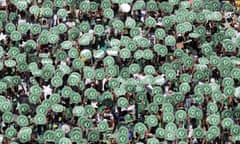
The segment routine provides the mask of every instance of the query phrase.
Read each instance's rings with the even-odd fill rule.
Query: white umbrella
[[[120,7],[120,11],[126,13],[127,13],[131,10],[131,6],[128,4],[121,4]]]
[[[70,131],[70,126],[66,124],[62,125],[61,129],[66,133],[69,133]]]

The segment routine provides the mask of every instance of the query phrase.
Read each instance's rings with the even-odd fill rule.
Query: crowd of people
[[[193,144],[240,143],[240,107],[239,103],[240,91],[240,51],[240,18],[237,10],[233,3],[216,0],[104,0],[0,0],[0,121],[0,143],[9,144],[29,143],[84,144],[157,144],[163,143],[184,144],[189,143]]]

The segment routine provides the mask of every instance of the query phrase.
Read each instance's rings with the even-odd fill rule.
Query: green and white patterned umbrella
[[[148,17],[147,19],[146,17],[145,24],[147,27],[155,27],[156,25],[156,20],[152,17]]]
[[[98,93],[99,92],[95,89],[93,88],[89,88],[85,90],[84,94],[89,100],[93,100],[97,99]]]
[[[80,106],[75,106],[72,111],[73,115],[79,117],[83,116],[85,114],[85,110],[84,107]]]
[[[208,131],[212,132],[215,136],[219,136],[220,135],[220,131],[219,127],[215,126],[210,126],[212,127],[209,127]]]
[[[154,115],[149,115],[148,117],[147,115],[146,122],[147,120],[147,125],[150,127],[154,127],[158,125],[158,120],[156,116]]]
[[[187,136],[187,130],[183,128],[178,128],[176,133],[176,137],[179,139],[185,139]]]
[[[164,112],[163,115],[163,121],[167,123],[175,121],[174,120],[174,116],[172,112]]]
[[[17,28],[17,30],[21,33],[27,33],[27,32],[29,29],[29,25],[26,23],[20,23]]]
[[[240,131],[240,126],[236,124],[232,126],[231,129],[231,133],[234,137],[235,136],[239,135]]]
[[[27,114],[29,112],[30,108],[28,104],[22,103],[24,104],[19,105],[19,113],[22,114]]]
[[[128,100],[124,97],[120,97],[119,99],[118,97],[117,104],[118,106],[123,108],[128,106]]]
[[[0,13],[0,19],[1,21],[5,21],[7,19],[7,15],[6,11],[1,10]]]
[[[126,21],[125,22],[125,26],[132,29],[136,28],[136,23],[135,19],[131,18],[132,17],[127,17]],[[131,33],[131,32],[130,31],[130,33]]]
[[[24,127],[19,130],[21,131],[19,131],[17,136],[20,142],[22,143],[26,143],[30,141],[31,140],[31,136],[32,130],[30,127]]]
[[[5,60],[4,63],[6,67],[11,67],[9,68],[15,67],[17,63],[16,62],[16,61],[9,59],[10,60]]]
[[[51,82],[52,86],[57,88],[58,87],[62,86],[63,82],[62,78],[59,76],[54,76],[51,80]]]
[[[59,9],[57,12],[57,16],[60,18],[64,18],[67,17],[67,11],[64,9]]]
[[[109,127],[107,122],[105,121],[101,121],[98,125],[98,129],[100,132],[104,132],[108,130]]]
[[[176,42],[176,40],[174,36],[170,35],[166,37],[165,38],[165,45],[170,46],[175,46]]]
[[[104,63],[105,64],[103,65],[112,66],[115,64],[115,61],[113,57],[112,56],[108,56],[106,57],[105,57],[103,61]]]
[[[93,12],[97,11],[99,5],[97,5],[99,4],[93,1],[91,2],[90,3],[90,11]]]
[[[55,140],[55,132],[52,130],[47,130],[46,132],[45,130],[43,137],[46,142],[54,142]]]
[[[156,103],[150,103],[148,106],[148,111],[152,114],[157,113],[159,110],[158,104]]]
[[[88,11],[90,8],[90,3],[86,1],[83,1],[81,2],[79,7],[81,11]]]
[[[12,41],[17,41],[21,40],[22,36],[20,32],[16,31],[12,31],[10,36]]]
[[[18,1],[16,4],[17,9],[20,11],[25,11],[27,9],[28,5],[26,1]]]
[[[14,118],[12,113],[10,112],[4,112],[2,115],[2,121],[5,123],[9,123],[13,122]]]
[[[11,33],[16,30],[16,26],[12,23],[8,23],[7,25],[6,23],[5,29],[7,33]]]
[[[47,122],[47,120],[44,114],[38,114],[34,116],[34,123],[37,125],[45,125]]]
[[[58,143],[61,144],[72,144],[72,142],[69,138],[63,137],[61,138],[60,138]]]
[[[193,131],[193,136],[196,138],[203,138],[205,134],[204,135],[204,130],[203,129],[199,127],[200,128],[195,128]]]
[[[162,40],[165,38],[166,34],[165,30],[161,28],[157,28],[155,31],[155,35],[157,39]]]
[[[136,1],[133,5],[132,9],[135,10],[139,10],[144,9],[146,4],[145,3],[143,0],[140,0]]]
[[[114,11],[110,8],[106,8],[108,9],[104,9],[103,13],[104,17],[111,19],[114,17]]]
[[[36,5],[32,5],[31,7],[30,5],[29,12],[34,15],[38,15],[40,12],[40,8]]]
[[[147,75],[152,75],[156,73],[154,72],[156,72],[154,67],[151,65],[146,65],[144,68],[144,73]]]
[[[176,120],[181,121],[185,121],[187,117],[187,113],[183,110],[178,110],[177,112],[176,110],[175,116]]]
[[[224,129],[230,129],[233,125],[234,123],[232,119],[230,118],[224,118],[221,123],[221,124]]]
[[[220,115],[214,114],[212,114],[207,117],[207,122],[211,125],[217,126],[220,122]]]
[[[91,105],[85,105],[84,110],[85,108],[85,115],[90,116],[88,117],[92,117],[96,112],[95,108]]]
[[[149,1],[146,3],[146,7],[147,11],[154,11],[158,10],[157,3],[154,1]]]
[[[114,20],[112,24],[114,29],[121,30],[125,29],[124,28],[124,23],[120,20]]]
[[[92,142],[96,142],[100,140],[99,139],[100,135],[99,137],[99,132],[95,130],[93,130],[89,132],[88,135],[88,140]]]
[[[21,127],[28,126],[29,124],[28,118],[24,115],[19,115],[17,118],[17,124]]]
[[[31,24],[30,32],[35,35],[41,33],[41,25],[39,24],[33,24],[32,26]]]
[[[47,8],[43,8],[42,10],[42,14],[44,17],[48,17],[47,18],[52,16],[53,14],[53,10],[51,8],[45,7]]]
[[[59,113],[63,112],[64,108],[65,107],[60,104],[53,104],[51,107],[52,111],[58,113]]]
[[[106,70],[107,75],[109,75],[113,77],[118,75],[119,71],[119,67],[116,65],[112,65],[114,66],[108,66]]]
[[[179,86],[180,92],[184,93],[188,93],[191,89],[190,85],[187,83],[183,83]]]
[[[160,138],[164,138],[165,136],[165,130],[162,128],[160,127],[156,129],[155,133],[156,137]]]
[[[129,49],[125,48],[124,48],[120,50],[120,57],[124,59],[127,59],[131,57],[131,51]]]
[[[8,127],[5,131],[5,135],[7,138],[11,138],[16,137],[17,133],[17,130],[12,126],[10,127]]]
[[[147,144],[160,144],[159,140],[156,138],[150,138],[147,140]]]

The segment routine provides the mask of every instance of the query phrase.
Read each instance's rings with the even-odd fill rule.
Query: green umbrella
[[[183,128],[178,128],[176,134],[177,138],[179,139],[183,139],[187,137],[187,130]]]
[[[148,17],[147,19],[146,17],[145,24],[147,27],[155,27],[156,25],[156,20],[152,17]]]
[[[136,52],[135,50],[134,57],[136,60],[137,60],[142,58],[143,56],[143,51],[141,50],[137,50]]]
[[[58,35],[54,34],[50,34],[48,37],[48,42],[51,44],[56,44],[59,40],[59,39]]]
[[[154,67],[151,65],[146,65],[144,68],[144,73],[147,75],[152,75],[156,73],[154,72],[156,72]]]
[[[27,114],[29,112],[30,108],[28,104],[22,103],[24,104],[19,105],[19,113],[22,114]]]
[[[135,19],[131,18],[132,17],[127,17],[126,21],[125,22],[125,26],[132,29],[136,29],[136,23]],[[130,34],[131,36],[131,31]]]
[[[208,130],[205,135],[206,136],[206,140],[210,141],[215,139],[216,137],[216,136],[213,132]]]
[[[80,106],[75,106],[72,111],[73,115],[79,117],[83,116],[85,114],[85,110],[84,107]]]
[[[123,30],[124,26],[124,23],[120,20],[114,20],[112,24],[113,24],[113,28],[119,30]]]
[[[55,132],[52,130],[48,130],[46,131],[45,131],[43,136],[45,141],[48,142],[54,142],[55,140]]]
[[[91,2],[90,3],[90,8],[91,12],[93,12],[97,11],[98,7],[98,3],[97,3],[93,1]]]
[[[64,3],[64,0],[54,0],[54,6],[57,7],[62,8]]]
[[[163,115],[163,121],[169,123],[169,122],[173,122],[174,120],[174,116],[172,112],[164,112]]]
[[[104,65],[110,66],[114,65],[115,61],[113,57],[112,56],[109,56],[105,57],[103,61],[104,63]]]
[[[14,118],[12,113],[10,112],[4,112],[2,115],[2,121],[5,123],[9,123],[13,122]]]
[[[88,21],[82,21],[79,26],[80,30],[81,31],[85,33],[87,33],[90,29],[90,25]]]
[[[46,115],[48,110],[48,108],[46,106],[42,105],[38,105],[36,109],[36,113],[38,114],[42,114]]]
[[[227,96],[233,96],[235,92],[235,88],[232,86],[226,86],[228,87],[224,87],[224,94]]]
[[[131,64],[129,67],[129,72],[133,74],[141,72],[139,71],[141,70],[139,65],[137,64]]]
[[[105,78],[105,74],[104,69],[100,68],[98,69],[96,69],[95,72],[95,78],[98,80],[103,80]]]
[[[68,31],[68,35],[69,39],[76,40],[74,39],[78,38],[79,34],[79,29],[75,28],[73,28]]]
[[[76,58],[72,61],[72,65],[74,69],[81,69],[84,65],[84,64],[80,59]]]
[[[62,34],[66,32],[67,32],[67,26],[63,23],[61,23],[57,25],[57,28],[60,34]]]
[[[32,5],[31,7],[30,5],[29,12],[34,15],[38,15],[40,12],[40,8],[36,5]]]
[[[154,103],[157,103],[159,105],[164,103],[164,96],[160,94],[156,94],[158,95],[155,95],[153,99]]]
[[[150,103],[148,106],[148,110],[150,113],[154,113],[158,112],[159,108],[157,103]]]
[[[161,28],[157,28],[155,31],[155,35],[157,39],[162,40],[165,38],[166,34],[165,30]]]
[[[209,127],[208,131],[212,132],[215,136],[219,136],[220,135],[220,131],[219,127],[215,126],[210,126],[212,127]]]
[[[188,56],[183,58],[184,60],[184,64],[186,67],[190,67],[194,65],[194,62],[192,57]]]
[[[105,51],[100,49],[96,50],[94,50],[93,53],[94,58],[99,59],[100,59],[104,58],[105,54]]]
[[[35,104],[39,102],[40,100],[40,96],[37,94],[32,94],[34,93],[30,94],[28,100],[29,98],[29,102]]]
[[[204,130],[203,129],[199,127],[200,128],[195,128],[193,131],[193,136],[196,138],[203,138],[204,136]]]
[[[20,52],[19,48],[15,47],[11,47],[8,51],[8,55],[15,58]]]
[[[54,93],[49,97],[49,101],[50,100],[52,104],[56,104],[60,102],[61,100],[61,98],[59,94],[55,93]]]
[[[165,37],[165,45],[170,46],[175,46],[176,42],[176,40],[174,36],[168,35],[170,36]]]
[[[88,11],[90,8],[90,3],[86,1],[83,1],[81,2],[79,7],[81,11]]]
[[[17,30],[21,33],[27,33],[27,32],[29,29],[29,25],[26,23],[20,23],[17,28]]]
[[[230,129],[232,126],[234,122],[233,121],[231,118],[224,118],[221,123],[222,127],[225,129]]]
[[[185,121],[187,116],[187,113],[183,110],[178,110],[177,112],[176,110],[175,116],[176,120],[181,121]]]
[[[17,136],[20,142],[22,143],[26,143],[30,141],[31,139],[31,137],[32,129],[28,127],[23,127],[23,129],[22,127],[18,133],[18,136]]]
[[[135,10],[139,10],[144,9],[146,4],[145,3],[143,0],[140,0],[136,1],[133,5],[132,9]]]
[[[59,76],[54,76],[51,80],[51,82],[52,86],[57,88],[58,87],[62,86],[63,82],[62,78]]]
[[[53,14],[53,10],[51,8],[45,7],[47,8],[43,8],[42,11],[42,15],[45,17],[51,17]]]
[[[129,49],[125,48],[124,48],[120,50],[120,57],[124,59],[127,59],[131,57],[131,51]]]
[[[63,137],[61,138],[60,138],[58,143],[61,144],[72,144],[72,142],[69,138]]]
[[[185,93],[189,92],[191,89],[190,85],[187,83],[183,83],[179,86],[180,92]]]
[[[0,19],[1,21],[5,21],[7,19],[7,15],[6,11],[1,10],[0,13]]]
[[[63,112],[64,108],[65,107],[60,104],[53,104],[51,107],[53,112],[59,113]]]
[[[96,89],[92,88],[89,88],[85,90],[84,94],[89,100],[93,100],[97,99],[98,93]]]
[[[64,86],[62,89],[61,93],[63,98],[69,98],[72,92],[72,88],[68,86]]]
[[[19,115],[17,118],[17,124],[21,127],[28,126],[29,124],[28,118],[24,115]]]
[[[19,11],[23,11],[27,9],[28,5],[26,1],[18,1],[16,5],[16,6]]]
[[[2,103],[0,107],[0,110],[3,112],[8,112],[12,110],[12,103],[8,102],[10,101],[6,101]]]
[[[111,78],[108,83],[108,85],[110,88],[114,88],[119,87],[120,83],[116,78]]]
[[[113,76],[113,77],[118,75],[119,69],[120,68],[116,65],[111,66],[107,67],[106,71],[107,75]]]
[[[6,23],[5,29],[7,33],[11,33],[16,30],[16,26],[12,23],[8,23],[7,25]]]
[[[17,133],[16,129],[12,126],[10,127],[8,127],[5,131],[5,135],[7,138],[11,138],[16,137]]]
[[[229,12],[234,10],[234,7],[229,3],[224,3],[223,6],[222,6],[224,11]]]
[[[128,128],[124,126],[120,126],[120,128],[118,130],[119,134],[123,134],[127,135],[129,133],[129,129]]]
[[[143,53],[143,58],[147,60],[151,60],[154,56],[152,50],[147,49],[143,51],[144,55]]]
[[[114,17],[114,11],[110,8],[106,8],[108,9],[104,9],[103,15],[105,15],[103,16],[110,19]]]
[[[158,125],[158,120],[156,116],[154,115],[151,115],[147,116],[146,122],[147,120],[147,125],[150,127],[154,127]]]
[[[92,117],[96,112],[95,108],[91,105],[85,105],[85,114],[88,116]]]
[[[117,104],[119,107],[127,107],[128,105],[128,100],[124,97],[120,97],[119,99],[118,97]]]
[[[6,67],[11,67],[9,68],[14,67],[15,67],[17,63],[16,62],[16,61],[9,59],[10,60],[5,60],[4,63]]]
[[[72,92],[70,96],[70,100],[72,103],[79,104],[77,103],[81,102],[81,98],[80,94],[76,92]]]
[[[160,138],[164,138],[165,136],[165,130],[163,128],[159,127],[158,127],[155,132],[156,137]]]
[[[87,59],[91,59],[92,57],[92,52],[90,50],[86,49],[85,49],[81,51],[80,56],[83,58]]]
[[[10,36],[12,41],[17,41],[21,40],[22,37],[20,32],[16,31],[12,31]]]
[[[47,122],[47,120],[44,114],[38,114],[34,116],[34,123],[37,125],[45,125]]]
[[[140,133],[140,136],[143,137],[144,137],[145,133],[147,129],[147,128],[143,123],[139,122],[135,124],[134,127],[134,135],[136,135],[136,133]]]
[[[220,122],[220,115],[214,114],[212,114],[207,117],[207,121],[210,125],[214,125],[215,126],[219,124]]]
[[[238,79],[240,75],[240,69],[238,68],[233,68],[231,71],[231,77],[235,79]]]
[[[99,24],[97,25],[95,25],[94,30],[95,34],[100,35],[104,32],[104,26]]]
[[[158,10],[157,3],[154,1],[148,1],[146,5],[147,12],[148,11],[154,11]]]
[[[45,0],[42,5],[42,7],[47,8],[45,7],[52,8],[53,6],[53,2],[49,0]]]
[[[88,135],[88,140],[92,142],[97,142],[98,141],[100,136],[99,137],[99,132],[95,130],[93,130],[89,132]]]
[[[105,121],[101,121],[98,125],[98,130],[101,132],[107,131],[109,126],[107,125],[109,124]]]
[[[231,128],[231,133],[234,137],[235,136],[239,135],[240,131],[240,126],[236,124],[234,124]]]
[[[72,74],[70,75],[69,76],[67,80],[67,83],[71,86],[77,86],[79,84],[80,80],[80,76]]]
[[[176,79],[176,72],[173,70],[167,70],[165,75],[167,80],[172,80]],[[181,85],[180,84],[180,89],[181,89]],[[181,91],[181,90],[180,90],[180,91]]]
[[[160,144],[159,140],[155,138],[150,138],[147,140],[147,144]]]
[[[60,18],[64,18],[67,17],[67,11],[64,9],[59,9],[57,12],[57,16]]]
[[[30,26],[32,27],[30,29],[31,33],[35,35],[41,33],[41,25],[39,24],[34,24]]]
[[[175,132],[170,130],[169,132],[169,130],[165,130],[165,139],[169,141],[174,141],[175,139]]]
[[[130,32],[130,36],[133,37],[139,36],[140,34],[140,29],[137,27],[133,27],[135,28],[131,28]]]

